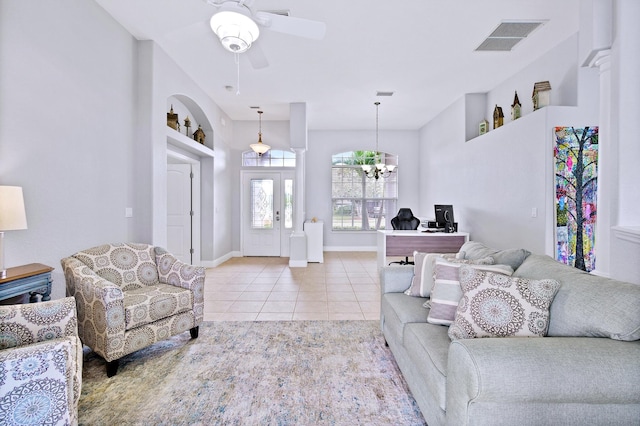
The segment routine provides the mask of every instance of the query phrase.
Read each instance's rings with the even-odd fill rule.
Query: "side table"
[[[52,284],[51,272],[54,268],[38,263],[33,263],[16,267],[8,268],[6,278],[0,279],[0,300],[2,300],[21,295],[26,293],[30,293],[30,303],[38,302],[37,294],[42,295],[42,301],[50,300]]]

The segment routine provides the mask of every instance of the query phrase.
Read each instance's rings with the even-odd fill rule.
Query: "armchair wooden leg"
[[[116,375],[117,373],[118,368],[119,364],[119,359],[116,360],[107,362],[106,366],[107,374],[108,377],[112,377]]]
[[[190,333],[192,338],[195,339],[198,337],[199,330],[199,326],[197,326],[195,327],[190,329]]]

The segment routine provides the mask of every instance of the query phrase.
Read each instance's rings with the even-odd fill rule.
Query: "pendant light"
[[[262,142],[261,123],[261,117],[263,113],[263,111],[257,111],[259,115],[259,131],[258,136],[259,134],[258,142],[250,145],[251,149],[260,156],[261,156],[267,152],[267,151],[272,148],[268,145]]]
[[[377,180],[381,177],[385,178],[390,176],[392,172],[396,169],[396,165],[386,165],[380,155],[378,148],[378,123],[379,119],[378,110],[380,102],[375,102],[374,104],[376,107],[376,147],[374,161],[375,165],[374,166],[366,164],[361,165],[363,171],[367,177],[376,179]]]

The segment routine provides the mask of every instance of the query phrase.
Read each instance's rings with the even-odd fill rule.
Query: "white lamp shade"
[[[259,155],[262,155],[268,151],[271,147],[261,142],[253,144],[250,144],[251,149]]]
[[[213,15],[210,21],[210,25],[213,31],[219,38],[223,46],[228,50],[235,53],[241,53],[247,50],[251,45],[259,36],[259,29],[256,23],[249,17],[241,13],[227,10],[223,10]]]
[[[0,186],[0,231],[17,230],[27,229],[27,224],[22,187],[10,186]]]

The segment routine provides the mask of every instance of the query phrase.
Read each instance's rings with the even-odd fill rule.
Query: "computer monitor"
[[[455,232],[455,225],[453,209],[453,205],[434,205],[436,226],[439,228],[445,228],[445,232]]]

